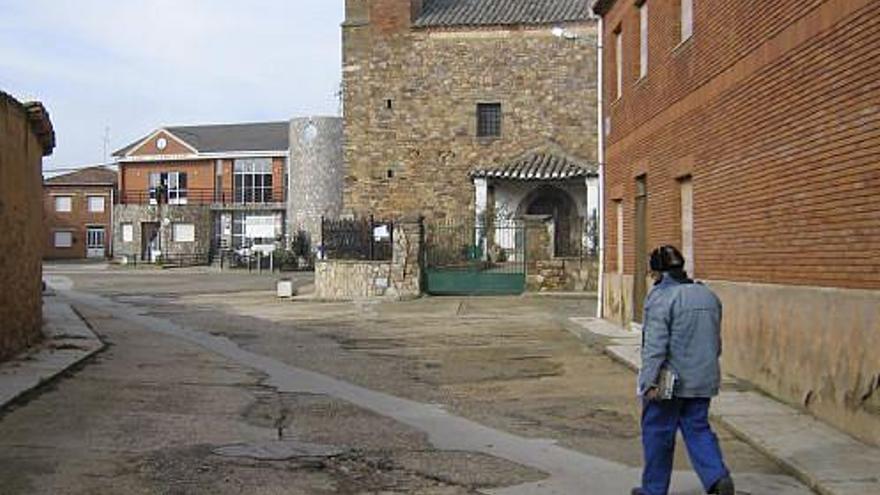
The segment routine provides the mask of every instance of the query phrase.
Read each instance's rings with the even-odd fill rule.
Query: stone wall
[[[476,28],[437,30],[411,29],[404,22],[409,13],[409,2],[386,2],[382,10],[369,11],[351,1],[343,28],[343,83],[345,134],[344,158],[346,166],[344,204],[346,212],[393,217],[419,212],[432,221],[473,215],[474,190],[468,173],[476,167],[502,163],[550,142],[578,158],[596,159],[596,73],[595,26],[590,22],[567,27],[579,37],[573,40],[553,37],[549,26],[480,29]],[[502,128],[500,138],[476,137],[476,104],[485,102],[502,104]],[[394,15],[393,8],[404,9]]]
[[[422,226],[416,222],[395,224],[392,261],[334,260],[317,261],[315,271],[315,297],[321,300],[353,300],[365,298],[382,297],[400,300],[419,297],[421,293],[421,271],[420,266]]]
[[[115,206],[113,214],[114,257],[141,261],[143,222],[156,222],[160,223],[161,248],[162,254],[168,256],[191,255],[209,255],[214,234],[212,221],[213,213],[209,205],[146,205],[127,204]],[[195,242],[176,242],[173,238],[173,223],[192,223],[195,228]],[[132,223],[133,237],[131,242],[124,242],[122,225],[127,223]]]
[[[291,237],[302,231],[309,235],[313,249],[320,241],[321,217],[336,218],[341,214],[344,175],[342,156],[342,119],[337,117],[309,117],[292,119],[290,129],[290,168],[289,172],[288,231]]]
[[[537,292],[552,292],[556,291],[573,292],[598,292],[598,262],[596,258],[555,258],[550,260],[542,260],[529,265],[529,270],[527,276],[527,290]]]
[[[0,337],[0,361],[7,359],[41,338],[42,310],[41,279],[42,269],[41,260],[44,244],[42,196],[42,157],[51,153],[54,146],[54,134],[47,114],[41,105],[20,103],[7,94],[0,92],[0,229],[4,234],[0,239]]]

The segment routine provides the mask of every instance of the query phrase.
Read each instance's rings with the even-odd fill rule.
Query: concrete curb
[[[27,393],[51,381],[68,369],[102,350],[106,346],[92,331],[78,313],[68,304],[58,301],[55,297],[45,296],[43,304],[43,327],[44,339],[36,348],[26,351],[15,358],[0,365],[0,412]]]
[[[726,385],[737,383],[735,378],[725,377],[722,392],[716,400],[711,416],[741,440],[773,460],[810,488],[822,495],[866,495],[870,493],[880,494],[880,477],[876,470],[880,463],[880,449],[862,443],[816,419],[805,412],[753,391],[726,390]],[[605,354],[637,373],[640,365],[640,335],[622,329],[608,322],[594,318],[568,318],[562,325],[590,346],[600,345]]]

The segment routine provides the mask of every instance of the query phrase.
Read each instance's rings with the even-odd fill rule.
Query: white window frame
[[[68,230],[57,230],[53,232],[53,247],[61,249],[68,249],[73,247],[73,232]],[[59,243],[59,234],[66,234],[67,238],[69,239],[67,243]]]
[[[646,1],[639,6],[640,28],[640,43],[639,74],[639,79],[645,78],[647,76],[648,68],[648,20],[648,5]]]
[[[87,195],[87,208],[88,212],[93,213],[101,213],[105,212],[106,204],[106,197],[99,195]],[[93,209],[93,200],[100,200],[100,209]]]
[[[688,40],[693,34],[693,0],[680,0],[680,26],[681,42]]]
[[[172,236],[173,242],[187,243],[191,242],[195,242],[195,224],[191,223],[181,222],[172,224]],[[181,232],[179,229],[183,229],[187,229]]]
[[[121,223],[122,242],[134,242],[133,229],[134,226],[132,222]]]
[[[615,40],[615,63],[616,85],[616,99],[620,99],[622,97],[623,89],[623,65],[624,61],[623,54],[623,33],[621,28],[619,28],[614,32]]]
[[[54,206],[56,212],[68,213],[72,211],[72,203],[73,197],[69,195],[60,195],[58,196],[54,196]],[[67,200],[67,204],[66,208],[61,208],[59,204],[59,200]]]

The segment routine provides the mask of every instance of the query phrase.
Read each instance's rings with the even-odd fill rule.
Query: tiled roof
[[[413,24],[417,27],[489,26],[529,24],[549,24],[561,22],[584,21],[590,18],[590,0],[425,0],[422,11]]]
[[[275,122],[212,125],[182,126],[167,127],[163,128],[202,153],[215,153],[249,151],[287,151],[289,147],[289,121]],[[113,156],[122,156],[142,142],[144,137],[115,152]]]
[[[491,178],[526,181],[531,180],[563,180],[580,177],[597,176],[598,164],[579,160],[548,152],[533,152],[507,163],[493,168],[477,169],[470,173],[472,178]]]
[[[117,185],[117,171],[103,166],[93,166],[84,168],[68,173],[55,176],[44,180],[44,184],[49,185]]]

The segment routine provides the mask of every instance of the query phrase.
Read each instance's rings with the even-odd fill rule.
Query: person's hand
[[[644,394],[644,398],[648,401],[654,401],[658,400],[658,397],[659,393],[657,388],[655,387],[650,387]]]

